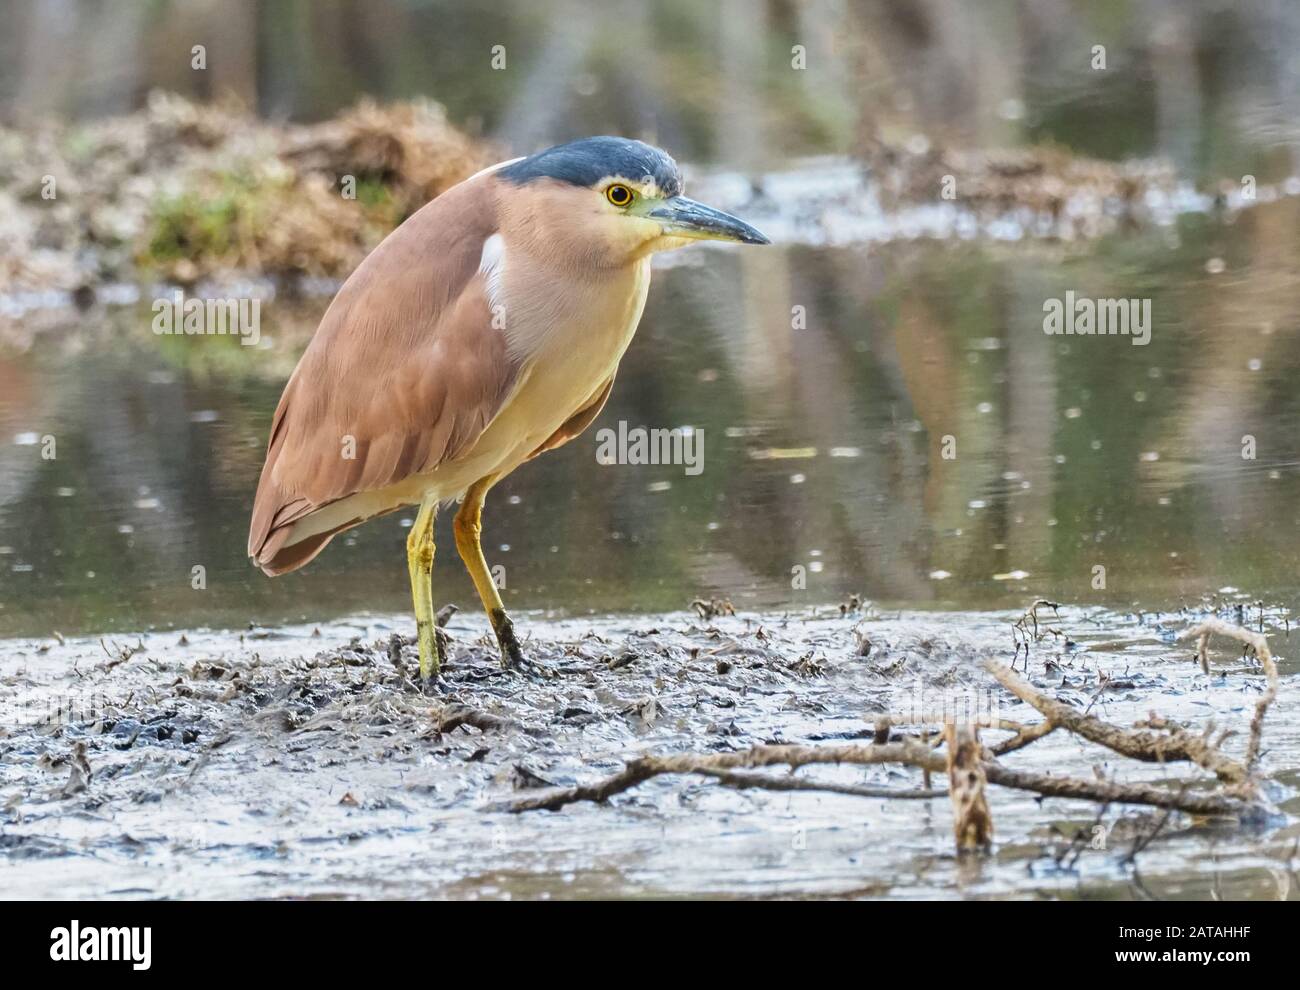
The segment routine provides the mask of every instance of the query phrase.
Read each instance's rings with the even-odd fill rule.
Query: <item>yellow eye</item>
[[[620,184],[612,184],[605,191],[606,198],[613,205],[617,207],[625,207],[629,205],[634,198],[634,194],[631,189],[624,185]]]

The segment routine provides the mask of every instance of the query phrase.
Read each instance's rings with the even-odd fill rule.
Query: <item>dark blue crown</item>
[[[610,136],[600,136],[582,139],[549,148],[500,169],[496,174],[505,180],[521,185],[539,178],[550,178],[580,186],[592,186],[605,177],[619,175],[631,180],[653,179],[664,196],[680,194],[682,183],[680,172],[674,160],[663,151],[640,141]]]

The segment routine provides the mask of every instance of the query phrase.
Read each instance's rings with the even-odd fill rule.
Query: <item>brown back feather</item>
[[[507,353],[505,334],[491,326],[492,316],[479,266],[484,241],[497,230],[495,180],[489,174],[466,181],[425,206],[387,237],[362,263],[340,289],[284,390],[275,414],[251,520],[248,553],[269,575],[297,568],[315,556],[333,534],[365,520],[355,519],[327,533],[284,546],[293,524],[334,501],[361,492],[382,489],[415,474],[424,473],[468,449],[498,413],[518,373]],[[344,457],[346,438],[354,438],[355,458]]]

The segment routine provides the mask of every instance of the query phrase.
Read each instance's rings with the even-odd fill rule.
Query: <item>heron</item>
[[[274,415],[251,518],[248,554],[271,577],[298,569],[316,557],[336,534],[393,511],[418,506],[406,543],[421,678],[427,684],[437,678],[442,664],[433,608],[434,520],[439,507],[459,502],[453,525],[455,544],[483,605],[507,668],[529,666],[481,548],[484,498],[495,483],[527,461],[576,438],[595,420],[608,398],[621,360],[640,321],[651,280],[651,255],[704,239],[766,245],[770,240],[743,220],[685,197],[680,169],[668,153],[640,141],[605,135],[577,140],[489,167],[440,194],[395,228],[342,283],[286,385]]]

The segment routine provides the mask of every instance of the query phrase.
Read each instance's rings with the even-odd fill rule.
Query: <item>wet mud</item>
[[[1220,643],[1208,677],[1175,635],[1208,609],[1140,615],[1066,608],[1043,623],[1060,631],[1024,645],[1016,613],[885,612],[854,602],[796,613],[730,614],[711,606],[669,615],[582,619],[516,615],[526,655],[546,670],[530,676],[502,669],[484,617],[460,613],[447,624],[450,661],[436,690],[416,684],[417,660],[405,617],[361,617],[318,627],[156,633],[114,640],[8,641],[0,661],[0,894],[7,897],[525,897],[637,896],[1296,897],[1300,759],[1296,664],[1289,657],[1289,621],[1281,614],[1228,604],[1221,612],[1269,632],[1283,679],[1265,730],[1264,776],[1279,813],[1264,825],[1202,820],[1145,809],[1106,808],[994,787],[989,793],[996,845],[985,857],[954,854],[948,799],[892,801],[820,793],[738,790],[701,777],[659,777],[607,802],[516,815],[492,809],[521,790],[596,781],[639,754],[727,752],[759,744],[870,741],[878,722],[957,703],[996,704],[1001,717],[1034,723],[1039,716],[999,690],[979,664],[989,654],[1012,661],[1040,688],[1122,726],[1155,712],[1197,726],[1240,729],[1224,748],[1238,750],[1264,679],[1253,660]],[[1004,760],[1034,771],[1182,784],[1205,776],[1187,767],[1135,764],[1059,731]],[[919,788],[920,771],[886,767],[803,767],[801,778]]]

